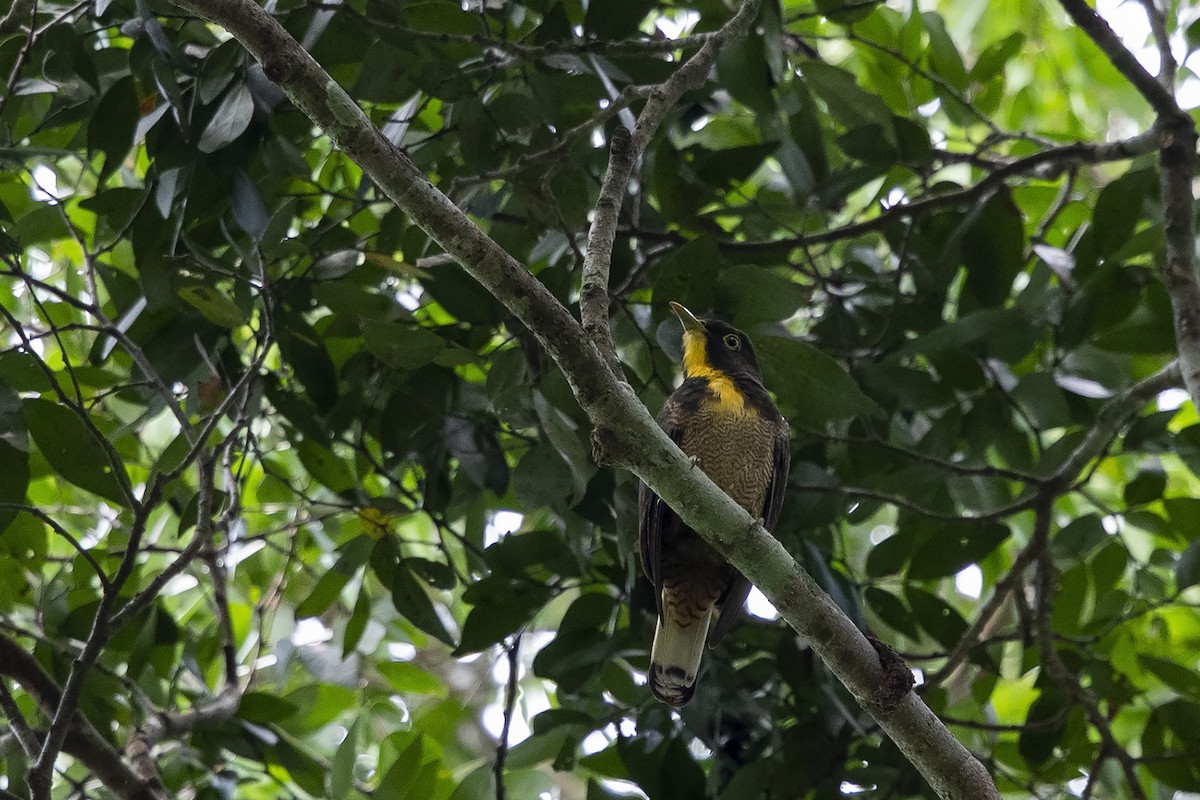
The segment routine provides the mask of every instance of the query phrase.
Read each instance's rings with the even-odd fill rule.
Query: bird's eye
[[[726,346],[731,350],[736,350],[740,349],[741,342],[738,336],[734,334],[727,334],[723,340]]]

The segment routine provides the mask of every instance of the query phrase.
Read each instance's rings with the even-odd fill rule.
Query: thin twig
[[[10,728],[28,759],[35,758],[40,749],[40,744],[37,737],[32,730],[8,687],[7,681],[0,677],[0,709],[8,719]]]
[[[519,674],[519,650],[522,634],[517,632],[505,648],[508,664],[508,671],[503,714],[503,723],[496,747],[496,756],[493,769],[495,777],[496,791],[496,800],[506,800],[506,789],[504,781],[504,771],[509,749],[508,741],[512,720],[514,716]]]
[[[1054,495],[1047,492],[1041,495],[1035,509],[1035,520],[1031,545],[1035,547],[1037,570],[1037,630],[1042,666],[1046,673],[1083,707],[1084,712],[1100,736],[1102,745],[1118,763],[1124,773],[1133,800],[1147,800],[1137,776],[1133,759],[1115,738],[1110,722],[1100,709],[1100,701],[1092,690],[1082,685],[1078,677],[1064,662],[1058,652],[1053,631],[1052,615],[1059,574],[1054,563],[1049,541]]]
[[[1177,64],[1171,49],[1170,35],[1166,27],[1166,14],[1164,10],[1159,9],[1155,0],[1142,0],[1160,57],[1160,65],[1158,77],[1160,84],[1169,92],[1173,92],[1177,69]]]
[[[912,202],[889,206],[873,217],[816,232],[769,240],[718,241],[718,250],[730,253],[747,253],[774,252],[790,247],[834,243],[881,231],[895,221],[917,217],[928,212],[942,208],[971,205],[989,196],[1009,179],[1020,176],[1031,176],[1049,180],[1055,172],[1078,165],[1128,160],[1154,152],[1163,140],[1163,133],[1155,128],[1122,140],[1105,143],[1078,142],[1046,149],[1018,159],[993,163],[984,168],[993,170],[978,182],[959,190],[930,195]],[[676,231],[656,231],[627,226],[619,229],[620,233],[648,239],[683,244],[690,240]]]
[[[947,655],[945,663],[939,670],[927,679],[927,684],[938,685],[948,678],[957,668],[960,662],[977,642],[984,628],[990,624],[1011,592],[1022,585],[1023,573],[1036,556],[1037,548],[1032,541],[1018,553],[1004,578],[997,582],[989,599],[979,611],[967,630]]]

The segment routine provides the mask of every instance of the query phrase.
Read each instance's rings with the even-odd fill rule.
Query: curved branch
[[[618,380],[577,321],[529,271],[489,238],[418,170],[406,156],[380,133],[351,98],[272,17],[251,0],[173,0],[179,7],[221,25],[240,41],[297,105],[407,213],[537,337],[565,375],[578,402],[594,424],[593,441],[599,460],[630,469],[771,599],[789,625],[799,632],[922,774],[939,796],[948,800],[987,800],[1000,797],[986,770],[916,695],[909,691],[893,706],[884,706],[875,698],[887,678],[875,648],[831,599],[760,524],[728,497],[663,433],[627,383]]]

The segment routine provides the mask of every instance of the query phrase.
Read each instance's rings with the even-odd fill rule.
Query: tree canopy
[[[937,763],[956,738],[1005,797],[1184,798],[1200,789],[1200,285],[1194,256],[1195,62],[1200,13],[1184,4],[955,0],[600,1],[158,0],[16,1],[0,20],[0,713],[0,798],[374,798],[530,800],[987,797]],[[791,486],[774,536],[786,552],[757,548],[764,580],[745,620],[710,654],[697,698],[678,713],[653,701],[645,684],[656,603],[635,558],[637,479],[695,481],[620,413],[622,380],[653,413],[677,381],[681,344],[669,300],[747,330],[792,433]],[[805,626],[803,602],[829,602],[917,671],[916,696],[897,709],[875,705],[860,686],[880,669],[845,632]],[[731,553],[755,531],[720,524],[699,499],[690,504]],[[823,595],[784,588],[811,576]]]

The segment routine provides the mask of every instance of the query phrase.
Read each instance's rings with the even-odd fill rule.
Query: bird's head
[[[715,372],[728,376],[745,375],[761,382],[761,371],[753,346],[745,333],[720,320],[703,320],[698,318],[684,306],[672,301],[670,306],[683,325],[684,372],[686,377],[706,377]]]

